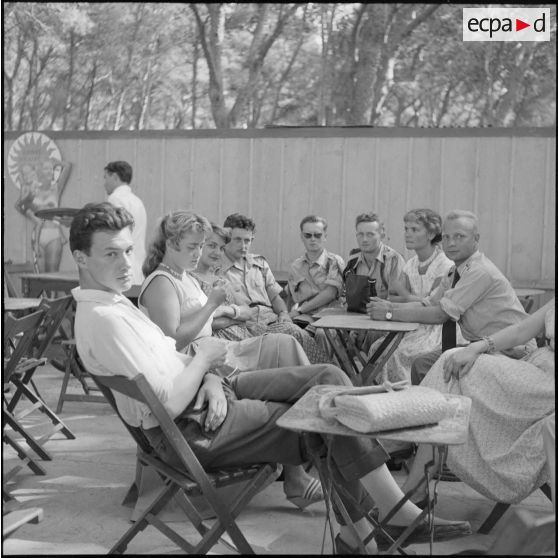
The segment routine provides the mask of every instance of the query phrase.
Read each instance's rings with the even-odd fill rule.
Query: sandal
[[[310,505],[324,500],[324,496],[320,481],[315,478],[311,478],[311,479],[302,493],[298,495],[290,495],[286,493],[287,500],[302,510]]]

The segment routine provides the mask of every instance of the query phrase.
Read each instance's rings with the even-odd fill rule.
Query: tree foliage
[[[119,130],[265,127],[271,125],[363,125],[386,126],[555,126],[556,41],[555,8],[551,7],[551,41],[546,43],[518,42],[462,42],[461,5],[442,4],[226,3],[163,4],[159,3],[71,3],[5,2],[4,7],[3,71],[4,130]]]

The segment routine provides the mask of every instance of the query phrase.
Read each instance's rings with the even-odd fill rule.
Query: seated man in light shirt
[[[375,298],[367,306],[369,315],[374,319],[439,324],[456,329],[452,322],[458,322],[463,336],[469,342],[477,341],[524,319],[527,315],[510,283],[493,263],[478,250],[479,237],[477,217],[471,211],[453,210],[446,215],[442,229],[442,245],[445,253],[455,264],[433,293],[420,302],[395,303]],[[441,348],[414,359],[411,372],[412,384],[419,384],[442,352]],[[515,347],[504,352],[511,358],[521,358],[536,348],[535,340],[531,340],[528,344]],[[445,335],[442,329],[442,342]]]
[[[230,284],[236,305],[247,305],[255,309],[253,320],[260,326],[265,327],[267,332],[291,334],[303,348],[311,363],[326,362],[331,362],[331,358],[316,342],[312,336],[297,325],[293,323],[285,302],[281,296],[282,288],[275,279],[267,261],[263,256],[250,253],[249,250],[255,234],[255,222],[249,217],[236,213],[228,216],[225,221],[223,226],[231,230],[231,241],[225,245],[224,251],[225,255],[218,274]]]
[[[209,371],[224,362],[225,350],[220,340],[209,337],[200,341],[196,355],[192,357],[177,352],[174,339],[169,337],[122,294],[130,288],[132,282],[133,218],[124,208],[102,204],[88,204],[75,215],[70,230],[70,247],[79,270],[80,286],[71,291],[77,302],[75,333],[77,351],[87,370],[96,375],[144,376],[169,414],[175,421],[203,466],[209,469],[267,462],[298,466],[308,460],[312,451],[321,459],[326,459],[326,440],[318,435],[308,437],[276,426],[276,420],[314,385],[326,384],[352,386],[345,374],[333,365],[298,366],[245,372],[230,379],[221,378]],[[349,526],[333,501],[333,507],[340,531],[336,541],[338,553],[355,551],[358,544],[353,527],[361,540],[371,534],[371,527],[354,501],[370,509],[376,503],[381,520],[404,495],[384,464],[388,455],[379,443],[370,437],[334,437],[331,453],[331,472],[344,489],[340,495],[352,522]],[[180,467],[176,454],[165,442],[160,427],[146,405],[119,393],[115,393],[116,404],[123,419],[132,426],[141,428],[156,453],[171,466]],[[405,502],[386,527],[392,537],[398,537],[421,512],[413,503]],[[470,523],[434,519],[434,539],[439,540],[470,534]],[[424,521],[411,535],[407,542],[427,542],[430,537],[430,526]],[[372,554],[378,551],[373,537],[364,549]],[[374,503],[360,481],[364,476]]]
[[[401,255],[383,242],[385,235],[385,227],[376,213],[364,213],[357,216],[355,221],[356,237],[359,249],[350,255],[343,273],[343,278],[349,273],[368,276],[376,281],[375,286],[378,298],[387,299],[390,293],[397,294],[396,285],[400,277],[405,261]]]
[[[286,289],[288,295],[294,303],[290,310],[289,314],[295,323],[302,316],[308,324],[313,321],[311,314],[323,308],[339,306],[339,298],[343,289],[342,271],[344,267],[344,260],[339,256],[329,252],[324,248],[327,237],[327,221],[322,217],[310,215],[303,218],[300,224],[301,238],[305,248],[305,254],[297,259],[291,264]]]

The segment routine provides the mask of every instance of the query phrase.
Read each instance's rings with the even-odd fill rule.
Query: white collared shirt
[[[133,272],[133,283],[139,285],[143,282],[144,277],[141,269],[146,256],[146,236],[147,222],[146,211],[143,203],[139,197],[133,193],[130,186],[126,184],[122,184],[113,190],[106,200],[113,205],[119,207],[123,207],[130,212],[134,219],[134,228],[132,234],[134,245],[132,270]]]
[[[163,404],[167,401],[173,387],[174,379],[178,374],[185,373],[191,358],[177,351],[174,339],[165,335],[161,329],[129,301],[125,296],[94,289],[83,289],[77,287],[72,290],[72,294],[77,302],[75,321],[75,337],[78,353],[86,369],[97,376],[122,375],[132,378],[139,373],[143,374]],[[114,393],[118,408],[123,418],[130,425],[151,428],[158,424],[149,411],[146,405],[118,393]]]

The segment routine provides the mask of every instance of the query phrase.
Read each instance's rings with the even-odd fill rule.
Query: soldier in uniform
[[[401,255],[382,241],[385,236],[384,226],[376,213],[364,213],[357,216],[355,222],[357,243],[359,248],[352,251],[348,259],[346,268],[343,272],[343,278],[348,273],[354,273],[360,275],[365,275],[376,280],[376,290],[378,298],[387,299],[390,293],[396,294],[395,285],[401,274],[405,261]]]
[[[236,304],[242,305],[246,304],[255,309],[254,320],[261,326],[265,326],[269,332],[278,333],[285,333],[293,336],[303,347],[311,363],[331,362],[330,358],[324,351],[320,349],[311,335],[292,322],[287,306],[281,295],[282,289],[275,279],[267,261],[263,256],[249,253],[249,249],[253,240],[255,229],[254,220],[237,213],[227,216],[223,226],[231,229],[231,240],[225,247],[225,256],[219,275],[229,282],[232,288]]]
[[[305,254],[295,260],[291,265],[286,289],[288,295],[293,302],[290,312],[290,316],[295,322],[302,317],[312,322],[311,314],[323,308],[339,306],[339,298],[342,294],[343,286],[342,272],[345,266],[342,258],[336,254],[328,252],[324,247],[327,236],[327,222],[322,216],[308,215],[300,222],[301,238],[305,248]]]

